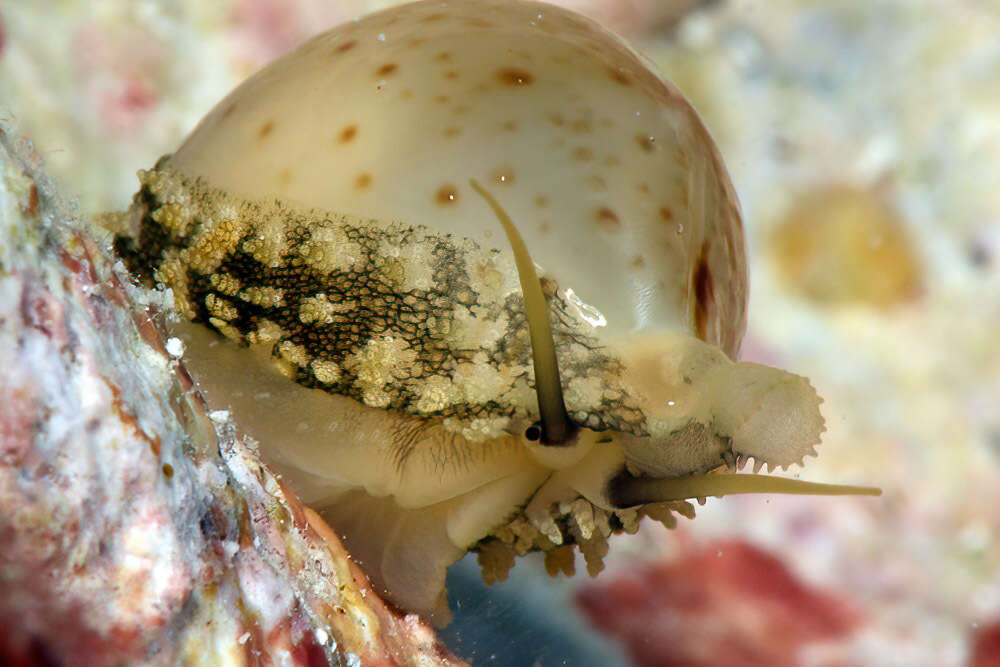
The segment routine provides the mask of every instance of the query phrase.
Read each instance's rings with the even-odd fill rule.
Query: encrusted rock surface
[[[166,339],[160,324],[166,308],[160,296],[131,286],[109,257],[110,240],[75,215],[44,174],[34,147],[9,124],[0,120],[0,402],[0,628],[0,664],[154,665],[459,665],[416,616],[400,617],[380,601],[328,528],[297,501],[257,459],[253,443],[239,438],[223,412],[208,415],[177,358],[177,341]]]

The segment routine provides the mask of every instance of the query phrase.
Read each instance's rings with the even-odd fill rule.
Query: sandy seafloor
[[[851,630],[797,644],[758,618],[782,601],[734,612],[724,592],[715,591],[719,629],[708,614],[694,632],[676,633],[687,608],[646,613],[651,638],[689,644],[693,652],[659,653],[664,664],[754,664],[754,655],[783,655],[787,665],[1000,665],[987,646],[1000,624],[1000,73],[1000,4],[993,2],[813,2],[798,0],[711,3],[678,16],[663,2],[579,0],[562,4],[586,11],[624,33],[691,97],[719,144],[744,206],[751,270],[750,320],[743,356],[808,375],[821,394],[828,427],[818,459],[808,459],[802,478],[876,484],[886,491],[882,498],[743,497],[709,501],[695,520],[670,533],[654,524],[615,542],[597,586],[610,586],[643,563],[677,563],[715,545],[749,545],[778,558],[798,584],[836,598]],[[39,2],[11,0],[0,5],[0,110],[33,138],[66,192],[79,198],[82,213],[124,208],[136,186],[135,172],[172,150],[211,106],[249,73],[314,33],[390,2],[293,0]],[[918,288],[892,298],[869,298],[867,272],[891,270],[829,245],[860,284],[845,298],[823,299],[803,294],[800,283],[779,277],[783,259],[769,242],[789,208],[806,193],[833,187],[853,188],[886,203],[899,216],[893,241],[917,273]],[[516,568],[515,582],[492,593],[501,623],[525,618],[517,603],[559,620],[539,638],[516,635],[476,646],[474,623],[451,634],[461,653],[478,664],[520,664],[536,650],[540,665],[626,660],[623,648],[560,652],[552,646],[592,640],[582,618],[557,606],[592,584],[585,576],[544,585],[531,559]],[[777,654],[753,653],[756,644],[788,647]],[[710,653],[735,644],[743,653]],[[883,244],[882,231],[874,231],[869,243]],[[518,595],[519,584],[535,591],[531,596]]]

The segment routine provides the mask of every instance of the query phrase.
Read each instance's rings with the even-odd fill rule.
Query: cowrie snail
[[[763,365],[734,362],[745,325],[746,269],[739,205],[715,146],[688,102],[618,38],[574,13],[543,4],[495,0],[427,1],[393,8],[326,32],[251,77],[210,112],[179,149],[145,173],[115,246],[135,275],[171,289],[182,320],[173,329],[186,342],[185,362],[212,406],[231,409],[239,427],[259,441],[262,454],[345,539],[349,550],[388,598],[403,608],[446,619],[445,569],[469,550],[478,550],[487,580],[503,578],[517,555],[541,549],[557,570],[579,545],[592,573],[600,570],[610,533],[633,529],[644,514],[672,523],[671,511],[693,513],[684,499],[743,492],[876,493],[874,489],[822,485],[757,475],[718,473],[747,463],[783,468],[812,453],[824,428],[817,395],[806,379]]]

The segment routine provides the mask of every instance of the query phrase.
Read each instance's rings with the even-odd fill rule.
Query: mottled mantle
[[[523,421],[537,418],[530,343],[512,258],[500,250],[485,250],[473,242],[396,221],[364,220],[326,211],[296,209],[284,202],[241,200],[203,182],[176,174],[162,160],[154,170],[140,172],[141,187],[115,244],[132,273],[171,289],[180,314],[206,324],[238,344],[268,346],[285,374],[302,384],[350,396],[371,407],[399,410],[416,416],[449,420],[471,439],[496,436],[515,418]],[[599,430],[608,428],[643,435],[646,422],[619,381],[621,363],[604,348],[565,291],[549,280],[555,342],[566,391],[567,407],[575,422]]]

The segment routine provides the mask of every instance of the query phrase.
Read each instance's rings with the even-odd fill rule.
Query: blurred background
[[[443,634],[457,653],[479,665],[1000,665],[1000,38],[1000,3],[984,0],[918,1],[565,0],[556,3],[583,12],[627,37],[691,98],[720,146],[743,203],[751,266],[750,322],[742,356],[809,376],[821,395],[828,428],[818,459],[808,460],[803,479],[881,485],[883,498],[742,497],[711,500],[672,532],[652,523],[613,542],[606,569],[598,578],[548,579],[539,560],[524,559],[507,583],[484,590],[471,559],[458,564],[450,581],[459,620]],[[383,0],[102,0],[98,1],[6,0],[0,3],[0,111],[35,141],[50,170],[85,215],[126,207],[137,183],[134,173],[174,149],[215,102],[256,69],[319,31],[391,4]]]

